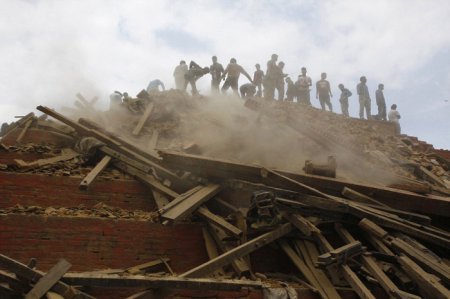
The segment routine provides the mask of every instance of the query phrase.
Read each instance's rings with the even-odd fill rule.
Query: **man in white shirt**
[[[399,120],[401,117],[398,111],[396,110],[397,106],[398,105],[394,104],[391,107],[391,109],[388,114],[388,120],[395,123],[396,125],[396,133],[399,134],[400,134],[401,130],[399,122]]]

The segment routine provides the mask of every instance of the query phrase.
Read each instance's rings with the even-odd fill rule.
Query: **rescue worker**
[[[296,84],[298,91],[298,102],[307,105],[311,106],[310,97],[310,86],[312,86],[312,81],[310,77],[306,75],[307,73],[306,67],[302,67],[301,70],[302,75],[299,75]]]
[[[285,80],[287,85],[287,89],[286,94],[287,97],[286,100],[292,102],[295,100],[293,99],[297,97],[297,92],[296,87],[294,83],[290,77],[287,77]]]
[[[320,104],[322,110],[325,110],[325,106],[326,104],[331,112],[333,111],[332,106],[331,100],[330,99],[332,96],[330,85],[329,81],[326,80],[327,76],[327,74],[322,72],[321,76],[321,80],[317,81],[316,84],[316,99],[319,99]]]
[[[358,96],[359,96],[359,102],[360,106],[359,115],[360,119],[364,119],[364,111],[365,109],[367,119],[371,119],[371,101],[367,85],[366,86],[367,81],[366,77],[362,76],[361,78],[360,76],[360,83],[358,83],[356,88]]]
[[[227,93],[225,92],[231,87],[235,95],[239,96],[238,91],[238,82],[240,74],[242,74],[247,77],[250,82],[253,83],[252,79],[251,78],[247,72],[238,64],[235,58],[231,58],[229,63],[222,76],[222,77],[225,81],[221,89],[223,93]]]
[[[213,92],[217,92],[219,91],[219,87],[221,80],[222,75],[224,71],[222,64],[218,63],[217,58],[218,57],[214,56],[212,58],[212,64],[210,67],[210,73],[212,78],[211,81],[211,91]]]
[[[174,76],[176,89],[181,90],[185,89],[184,88],[185,82],[185,75],[188,71],[188,67],[185,61],[183,60],[181,60],[179,65],[175,68],[173,75]]]
[[[264,72],[260,69],[260,64],[256,64],[255,67],[256,67],[256,71],[254,72],[253,81],[257,88],[257,92],[256,95],[257,97],[261,97],[262,95],[262,81],[264,76]]]
[[[384,94],[383,92],[384,88],[384,84],[379,84],[375,94],[376,96],[376,103],[378,108],[378,112],[377,119],[386,121],[387,120],[386,115],[387,113],[386,108],[386,104]]]
[[[263,78],[264,93],[264,97],[266,100],[270,100],[274,99],[274,94],[277,81],[278,73],[279,73],[277,65],[278,55],[276,54],[272,54],[271,58],[267,63],[267,70],[265,75]]]
[[[165,91],[165,87],[163,82],[161,80],[157,79],[150,81],[146,89],[146,90],[148,93],[158,91],[160,91],[159,87],[161,86],[162,91]]]
[[[399,120],[401,117],[399,113],[396,109],[397,109],[397,105],[395,104],[394,103],[391,107],[391,109],[388,114],[388,119],[390,122],[394,122],[396,126],[396,133],[399,135],[401,132],[401,128],[399,122]]]
[[[340,101],[342,114],[347,117],[349,117],[349,114],[348,109],[349,105],[348,98],[353,94],[346,88],[345,88],[343,84],[339,84],[338,87],[341,91],[341,93],[339,101]]]
[[[278,93],[278,101],[283,101],[284,99],[285,88],[284,83],[285,85],[284,79],[287,75],[283,73],[283,69],[285,65],[282,61],[278,63],[276,71],[277,71],[276,79],[276,83],[275,87]]]
[[[121,93],[118,91],[114,91],[110,96],[110,110],[116,110],[121,106],[122,102],[122,93]]]
[[[207,67],[201,68],[198,64],[193,61],[190,62],[190,63],[188,72],[185,75],[185,84],[183,90],[186,91],[188,83],[189,85],[190,83],[192,90],[192,95],[199,95],[198,91],[196,87],[196,81],[204,75],[210,72],[209,68]]]
[[[241,97],[244,98],[252,97],[255,95],[256,91],[256,85],[251,83],[248,83],[241,85],[240,89]]]

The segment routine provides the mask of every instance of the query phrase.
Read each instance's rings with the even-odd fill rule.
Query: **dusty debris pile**
[[[168,292],[158,296],[170,298],[177,289],[252,290],[265,289],[266,298],[273,298],[280,288],[286,298],[296,298],[303,290],[318,298],[347,298],[349,289],[361,298],[449,298],[450,274],[449,260],[450,234],[448,227],[450,212],[448,161],[436,154],[431,147],[420,144],[407,136],[396,136],[390,133],[388,123],[347,119],[341,116],[292,103],[265,103],[258,100],[192,98],[178,91],[150,94],[141,93],[138,97],[97,116],[91,106],[86,113],[92,117],[74,120],[41,105],[38,110],[66,125],[46,126],[47,130],[62,135],[62,144],[49,146],[19,145],[29,129],[39,130],[41,120],[32,115],[16,124],[7,134],[0,155],[26,154],[40,149],[39,155],[49,155],[32,161],[8,158],[5,171],[52,170],[46,174],[59,175],[59,163],[70,165],[69,174],[80,178],[80,189],[89,190],[103,174],[114,170],[140,181],[148,187],[149,195],[158,208],[153,212],[128,211],[100,204],[91,209],[63,207],[11,207],[2,213],[33,213],[49,216],[60,215],[153,221],[167,226],[189,222],[202,223],[204,244],[209,260],[182,273],[173,273],[170,256],[129,268],[81,273],[66,273],[70,267],[66,261],[45,275],[5,256],[0,256],[0,266],[11,273],[0,275],[4,291],[14,295],[34,292],[43,295],[49,290],[67,298],[68,288],[80,298],[92,298],[88,293],[73,289],[70,285],[89,287],[134,287],[142,290],[134,299],[157,294],[162,289]],[[269,260],[255,259],[256,254],[266,246],[289,263],[290,267],[271,265],[269,271],[259,272]],[[44,278],[60,274],[43,289]],[[16,282],[26,286],[18,289]]]

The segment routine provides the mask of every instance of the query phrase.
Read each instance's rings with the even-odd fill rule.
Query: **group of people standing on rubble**
[[[308,75],[305,67],[301,67],[301,73],[295,82],[283,71],[285,65],[283,61],[278,62],[278,54],[273,54],[267,64],[266,74],[261,69],[260,64],[256,64],[253,79],[237,62],[235,58],[231,58],[226,68],[219,63],[216,56],[212,56],[212,63],[210,67],[201,67],[192,60],[188,66],[185,61],[181,61],[174,71],[175,84],[177,89],[186,91],[188,85],[191,85],[193,95],[198,95],[196,80],[207,74],[211,74],[211,92],[226,92],[230,87],[236,95],[240,94],[242,98],[256,96],[271,100],[275,99],[275,90],[277,91],[278,101],[287,101],[312,106],[310,96],[312,81]],[[356,88],[359,101],[359,117],[364,120],[364,113],[367,119],[388,120],[398,124],[400,117],[395,104],[391,106],[391,111],[387,114],[386,103],[383,91],[385,85],[379,84],[375,94],[378,114],[371,114],[371,99],[367,85],[366,77],[362,76]],[[326,73],[321,73],[321,79],[316,82],[316,97],[319,101],[322,110],[328,109],[333,112],[331,87]],[[352,95],[350,90],[341,83],[337,86],[341,92],[339,99],[342,114],[349,117],[349,99]],[[251,82],[239,86],[238,81],[241,74],[245,76]],[[221,88],[220,83],[225,80]]]

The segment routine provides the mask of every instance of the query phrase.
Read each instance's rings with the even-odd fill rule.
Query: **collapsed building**
[[[450,272],[449,264],[450,170],[450,153],[407,135],[396,136],[394,123],[354,119],[289,102],[265,102],[260,98],[244,99],[222,97],[191,97],[180,91],[172,91],[149,93],[143,91],[134,99],[103,112],[96,111],[93,103],[79,95],[74,108],[64,108],[62,113],[39,105],[40,116],[30,113],[8,127],[2,137],[0,147],[0,293],[7,298],[238,298],[449,298]]]

